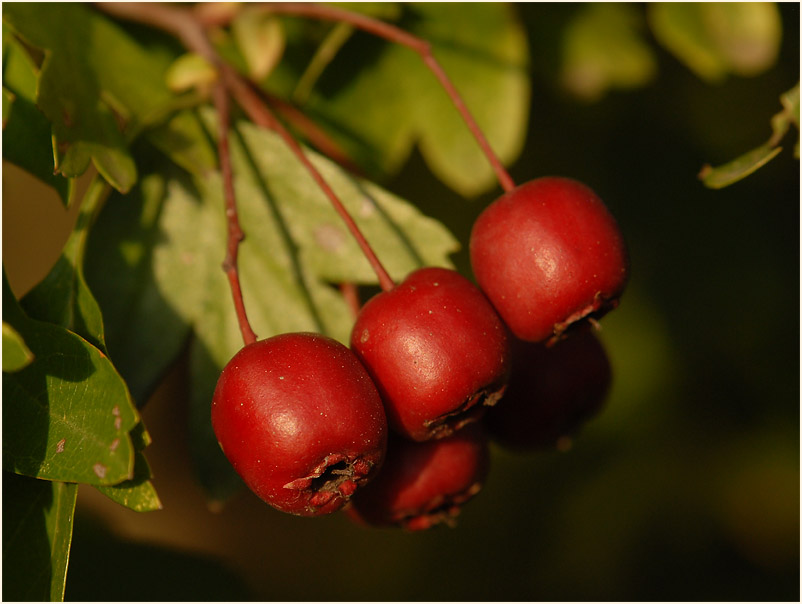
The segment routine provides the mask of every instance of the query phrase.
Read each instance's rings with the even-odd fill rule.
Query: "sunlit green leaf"
[[[702,168],[699,177],[707,187],[716,189],[728,186],[748,176],[767,163],[779,154],[782,149],[778,146],[793,124],[797,129],[797,141],[795,149],[796,157],[799,158],[799,83],[794,88],[781,95],[780,101],[784,109],[771,118],[772,135],[766,143],[722,165],[715,167],[707,165]]]
[[[201,477],[213,498],[223,498],[240,483],[223,457],[210,428],[210,400],[220,370],[243,344],[228,283],[221,266],[226,250],[227,229],[220,175],[214,172],[192,182],[178,173],[165,179],[149,174],[122,204],[112,197],[98,220],[90,244],[88,278],[105,313],[108,350],[135,393],[146,394],[180,350],[191,328],[193,335],[190,351],[192,447],[201,469]],[[239,218],[247,237],[239,249],[239,274],[249,320],[260,339],[286,331],[320,331],[347,343],[353,318],[339,291],[327,282],[377,283],[375,275],[322,192],[277,135],[240,122],[231,140]],[[394,278],[400,279],[423,263],[449,267],[448,254],[456,249],[456,242],[444,227],[422,215],[411,205],[369,183],[350,177],[330,161],[312,153],[313,160],[349,209]],[[214,114],[207,112],[207,127],[215,131]]]
[[[768,2],[724,3],[657,3],[649,5],[651,26],[656,38],[662,44],[701,78],[713,82],[722,80],[729,73],[744,76],[758,75],[773,65],[778,55],[781,36],[781,21],[776,4]]]
[[[272,70],[281,58],[285,47],[284,31],[280,20],[276,17],[263,12],[251,11],[246,8],[233,20],[231,25],[233,35],[248,65],[251,78],[257,81],[264,79]]]
[[[574,94],[589,100],[596,100],[611,88],[631,88],[644,85],[652,79],[656,71],[656,61],[650,46],[643,40],[641,32],[643,25],[638,8],[633,5],[614,3],[599,3],[588,5],[579,11],[567,28],[564,37],[564,52],[561,78],[564,86]]]
[[[4,276],[3,285],[3,317],[22,335],[35,360],[19,372],[3,374],[3,469],[43,479],[96,484],[115,484],[130,478],[133,468],[133,447],[128,433],[138,421],[138,415],[131,402],[126,386],[106,356],[84,339],[60,326],[30,319],[17,304]]]
[[[62,601],[64,597],[68,563],[73,529],[73,519],[77,495],[77,484],[39,480],[3,471],[3,597],[4,601]]]
[[[763,145],[740,156],[733,160],[715,168],[708,166],[703,168],[700,177],[706,186],[715,189],[722,188],[740,180],[751,174],[774,158],[781,151],[781,147],[772,147],[768,145]]]
[[[187,53],[177,58],[170,66],[165,75],[168,87],[175,92],[181,92],[193,88],[208,89],[217,79],[218,75],[216,69],[203,57],[194,53]]]
[[[2,328],[2,365],[3,372],[12,372],[20,370],[29,364],[34,359],[33,355],[26,345],[22,337],[12,326],[3,321]]]

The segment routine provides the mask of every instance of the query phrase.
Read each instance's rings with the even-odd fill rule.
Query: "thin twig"
[[[257,338],[248,320],[241,289],[238,270],[238,255],[239,245],[245,238],[239,222],[234,186],[229,143],[230,113],[230,106],[228,94],[222,83],[216,83],[213,92],[213,101],[218,118],[218,153],[223,184],[228,229],[227,250],[225,258],[222,265],[229,282],[239,325],[245,346],[254,343]]]
[[[218,144],[218,152],[223,183],[226,217],[228,226],[227,248],[222,267],[229,282],[238,322],[245,346],[254,342],[257,338],[247,318],[239,277],[237,260],[239,245],[244,238],[238,219],[228,136],[229,135],[230,105],[228,94],[222,82],[217,82],[213,92],[213,101],[219,121]],[[176,9],[156,3],[99,3],[99,7],[109,14],[147,24],[169,31],[181,39],[185,46],[200,54],[219,68],[221,63],[201,26],[191,18],[187,18],[187,11]]]
[[[495,173],[500,185],[507,193],[515,188],[515,183],[490,145],[481,129],[476,122],[453,83],[434,56],[429,42],[397,27],[371,17],[332,6],[312,3],[294,2],[268,2],[258,4],[261,9],[276,14],[283,14],[334,21],[345,23],[379,37],[406,47],[419,54],[426,67],[433,73],[452,101]],[[221,14],[206,24],[222,25],[227,16]]]

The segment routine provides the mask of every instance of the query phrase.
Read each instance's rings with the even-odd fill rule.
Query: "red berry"
[[[514,340],[512,366],[509,384],[504,396],[494,408],[489,410],[484,420],[491,438],[505,446],[521,450],[564,446],[583,424],[600,410],[607,395],[611,380],[611,368],[604,347],[591,329],[573,330],[568,336],[549,347],[541,343],[533,343]]]
[[[212,424],[221,447],[234,468],[259,497],[280,511],[303,516],[314,516],[339,510],[354,492],[369,480],[382,463],[386,449],[387,424],[380,397],[367,372],[350,349],[330,338],[310,332],[280,335],[248,345],[238,352],[225,367],[218,381],[212,404]]]
[[[529,342],[558,338],[573,323],[587,317],[599,317],[616,306],[627,282],[629,269],[626,247],[616,222],[597,195],[583,184],[566,178],[546,177],[531,181],[507,193],[490,205],[479,217],[473,227],[470,240],[471,264],[478,282],[514,335]]]
[[[425,267],[414,272],[392,290],[378,294],[366,303],[358,315],[351,337],[351,346],[368,370],[383,398],[390,426],[404,436],[419,441],[446,436],[479,417],[486,406],[494,404],[503,391],[508,371],[508,341],[505,327],[490,303],[476,286],[453,270]]]
[[[348,510],[352,518],[363,523],[381,526],[398,526],[411,530],[423,530],[440,523],[453,525],[463,505],[480,491],[488,470],[489,456],[487,440],[479,425],[475,424],[444,438],[423,442],[410,441],[398,436],[391,436],[386,461],[376,478],[353,498]]]

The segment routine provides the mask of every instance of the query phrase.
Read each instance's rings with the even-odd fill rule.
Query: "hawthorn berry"
[[[350,502],[348,512],[351,518],[360,523],[379,526],[396,526],[411,530],[424,530],[443,522],[453,526],[462,506],[480,491],[487,474],[489,463],[489,452],[487,438],[479,424],[473,424],[447,437],[423,442],[412,441],[391,434],[385,463],[374,480],[358,492]]]
[[[368,481],[383,462],[386,449],[387,424],[380,397],[367,372],[349,348],[330,338],[313,333],[290,333],[276,336],[247,345],[236,354],[223,370],[216,387],[211,410],[213,428],[223,452],[250,489],[270,505],[281,511],[302,516],[315,516],[339,510],[355,491]]]
[[[494,404],[503,393],[508,373],[508,337],[505,327],[490,303],[477,287],[454,270],[430,267],[416,270],[394,288],[374,296],[360,310],[351,334],[351,346],[370,373],[383,399],[390,427],[410,439],[421,441],[445,436],[480,417],[485,407]]]
[[[474,223],[470,238],[470,259],[477,281],[510,329],[517,337],[529,341],[556,340],[574,323],[588,317],[598,318],[616,306],[628,280],[629,265],[626,247],[617,223],[598,196],[588,187],[574,180],[558,177],[544,177],[526,183],[505,194],[486,208]]]
[[[587,420],[599,412],[608,393],[611,381],[611,367],[604,347],[592,329],[586,328],[573,330],[563,339],[551,346],[513,339],[512,347],[512,367],[508,387],[503,397],[495,407],[489,410],[483,420],[491,439],[511,449],[526,450],[565,446]]]

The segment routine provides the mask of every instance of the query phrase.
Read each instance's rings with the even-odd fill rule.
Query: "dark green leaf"
[[[62,601],[64,597],[66,577],[73,529],[73,519],[77,495],[77,484],[39,480],[3,471],[3,600],[8,601]]]
[[[109,352],[139,406],[144,404],[168,366],[177,356],[190,331],[190,323],[171,307],[154,275],[154,254],[173,245],[160,224],[166,187],[163,177],[153,174],[144,176],[133,190],[125,197],[115,194],[108,200],[91,234],[86,261],[86,277],[103,312],[106,341]]]
[[[100,173],[118,190],[127,191],[136,180],[136,169],[111,110],[100,102],[101,90],[93,64],[93,50],[101,57],[109,56],[115,45],[95,49],[90,42],[96,40],[97,13],[87,6],[79,3],[48,3],[46,10],[33,3],[19,3],[4,7],[3,17],[26,42],[45,50],[45,58],[40,71],[36,102],[52,125],[58,159],[56,169],[67,177],[82,175],[92,160]],[[114,65],[114,72],[122,71],[119,65]]]
[[[644,25],[638,8],[633,5],[617,3],[599,3],[588,5],[581,9],[566,29],[563,45],[564,51],[561,79],[564,86],[574,94],[589,100],[598,100],[609,88],[631,88],[644,85],[654,77],[657,67],[655,58],[650,46],[643,40],[641,31]]]
[[[62,326],[83,337],[100,350],[105,352],[104,332],[102,315],[96,301],[86,283],[83,272],[83,261],[89,227],[98,209],[108,194],[109,188],[102,179],[96,178],[91,184],[84,198],[78,219],[61,255],[47,276],[23,298],[22,305],[28,315],[33,318]]]
[[[338,139],[348,152],[375,175],[395,171],[405,161],[416,140],[433,171],[449,185],[465,195],[473,195],[492,186],[495,180],[489,164],[438,81],[413,51],[359,34],[354,36],[331,63],[309,100],[308,109],[332,125]],[[432,50],[503,162],[510,162],[518,155],[525,136],[529,101],[529,80],[527,76],[527,43],[523,30],[510,6],[492,3],[470,3],[461,5],[459,12],[437,2],[408,5],[411,18],[405,29],[432,42]]]
[[[133,447],[128,433],[139,420],[124,383],[106,356],[84,339],[60,326],[30,319],[17,304],[4,276],[3,285],[3,317],[19,332],[34,355],[34,362],[14,374],[3,373],[3,469],[38,478],[95,484],[116,484],[131,477],[133,469]]]
[[[2,352],[2,368],[3,372],[12,372],[20,370],[29,364],[34,359],[33,355],[26,345],[23,339],[17,331],[7,323],[3,321],[2,328],[3,345]]]
[[[38,74],[36,66],[27,54],[4,26],[3,79],[4,97],[9,94],[14,96],[13,111],[8,115],[4,107],[3,122],[3,129],[6,142],[3,146],[3,157],[54,188],[66,206],[68,202],[71,189],[71,181],[58,174],[54,174],[54,163],[50,123],[41,111],[35,106],[36,88]]]

